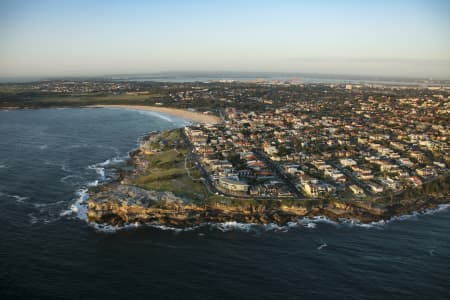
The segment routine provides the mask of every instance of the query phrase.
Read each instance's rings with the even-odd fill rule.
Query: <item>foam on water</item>
[[[316,229],[318,224],[326,224],[335,226],[356,227],[371,229],[380,229],[390,222],[406,220],[426,214],[432,214],[450,208],[450,204],[442,204],[437,208],[411,214],[394,217],[386,221],[384,220],[368,223],[362,223],[357,220],[343,219],[336,222],[331,220],[324,216],[318,216],[302,218],[295,222],[290,222],[283,226],[273,223],[264,224],[250,223],[242,223],[233,221],[218,223],[204,223],[190,227],[180,228],[163,225],[153,222],[143,224],[137,223],[133,223],[122,225],[114,225],[100,224],[92,222],[88,224],[100,232],[111,233],[122,230],[135,228],[143,226],[154,228],[164,231],[183,232],[191,231],[207,227],[213,230],[218,230],[222,232],[240,231],[247,232],[259,232],[263,231],[282,232],[286,232],[295,228]],[[86,204],[87,196],[80,196],[78,202],[84,210],[80,211],[78,207],[69,213],[77,212],[79,219],[86,219]],[[328,246],[324,241],[317,250],[320,250]],[[85,217],[81,218],[80,212]]]
[[[17,195],[11,195],[11,198],[12,196],[15,200],[16,198],[16,202],[21,203],[22,203],[26,200],[30,198],[26,197],[25,197]]]
[[[116,165],[124,162],[129,156],[124,156],[120,157],[116,157],[109,159],[106,160],[102,162],[90,165],[87,168],[95,171],[100,177],[96,184],[94,185],[98,185],[98,181],[106,181],[107,179],[105,169],[108,167]],[[91,185],[87,184],[89,185],[87,186],[93,186]]]
[[[75,201],[70,207],[69,209],[65,210],[60,213],[60,216],[68,216],[75,215],[78,219],[83,220],[87,220],[87,201],[89,197],[88,190],[86,189],[80,189],[77,193],[78,196]]]
[[[99,185],[99,181],[97,180],[95,180],[87,184],[88,187],[95,187]]]
[[[290,222],[283,226],[273,223],[264,224],[250,223],[242,223],[233,221],[218,223],[204,223],[195,226],[182,228],[168,226],[152,222],[144,224],[138,223],[132,223],[119,226],[119,225],[100,224],[92,222],[88,224],[98,232],[112,233],[126,229],[131,229],[144,226],[158,229],[164,231],[172,231],[176,233],[196,230],[202,228],[208,227],[213,230],[218,230],[222,232],[240,231],[247,232],[269,231],[276,232],[286,232],[291,229],[297,228],[316,229],[318,224],[326,224],[335,226],[356,227],[371,229],[379,229],[391,222],[411,219],[411,218],[426,214],[432,214],[450,208],[450,204],[442,204],[437,208],[402,216],[394,217],[386,221],[382,220],[377,222],[366,223],[362,223],[357,220],[343,219],[336,222],[331,220],[324,216],[318,216],[301,218],[296,222]],[[324,241],[318,248],[318,251],[328,246]]]
[[[280,232],[286,232],[291,229],[297,228],[316,229],[318,224],[326,224],[335,226],[356,227],[371,229],[379,229],[391,222],[401,220],[406,220],[425,214],[432,214],[450,208],[450,204],[441,204],[438,208],[428,210],[422,213],[414,213],[410,215],[405,215],[397,217],[394,217],[387,221],[382,220],[377,222],[366,223],[362,223],[357,220],[342,219],[337,222],[331,220],[324,216],[316,216],[311,218],[307,217],[299,219],[297,222],[290,222],[283,226],[273,223],[264,224],[248,223],[242,223],[233,221],[218,223],[202,223],[202,224],[190,227],[181,228],[158,224],[153,222],[144,224],[133,223],[120,226],[115,226],[103,224],[91,223],[89,224],[98,231],[112,233],[120,230],[140,227],[145,226],[154,228],[165,231],[182,232],[195,230],[206,227],[224,232],[236,231],[251,232],[265,231]],[[320,250],[328,246],[324,241],[317,250]]]
[[[2,196],[15,199],[16,202],[19,203],[24,203],[24,201],[29,199],[29,197],[21,196],[22,195],[9,194],[2,192],[0,192],[0,196]]]
[[[103,162],[92,165],[95,166],[99,166],[104,167],[112,165],[116,165],[116,164],[124,162],[125,160],[128,156],[126,157],[115,157],[111,159],[108,159]]]
[[[104,231],[110,233],[116,231],[143,226],[155,228],[163,231],[184,232],[191,231],[207,227],[213,230],[218,230],[222,232],[240,231],[247,232],[259,232],[263,231],[270,232],[268,231],[277,232],[287,232],[289,229],[298,227],[315,228],[316,226],[315,222],[319,222],[323,221],[322,218],[316,218],[316,220],[311,221],[302,219],[297,222],[291,222],[284,226],[273,223],[264,224],[250,223],[244,223],[232,221],[217,223],[204,223],[189,227],[180,228],[163,225],[153,222],[136,225],[136,223],[126,224],[121,226],[115,225],[115,226],[104,224],[93,223],[90,225],[99,231]]]
[[[431,215],[438,212],[444,211],[450,209],[450,204],[439,204],[437,208],[431,209],[426,209],[423,213],[427,215]]]
[[[33,213],[28,213],[27,215],[29,218],[29,220],[31,224],[35,224],[38,223],[39,220],[38,219]]]
[[[410,214],[401,215],[399,216],[395,216],[384,222],[387,223],[398,221],[413,220],[423,215],[432,215],[439,212],[444,211],[450,208],[450,204],[441,204],[434,208],[430,208],[420,212],[414,212]]]
[[[149,116],[153,116],[169,122],[174,123],[174,119],[168,115],[161,113],[152,111],[136,110],[139,114]]]
[[[325,242],[322,241],[322,244],[317,247],[317,251],[318,249],[319,251],[328,246]]]
[[[86,168],[88,169],[94,170],[99,177],[100,178],[85,184],[85,188],[81,189],[76,192],[77,196],[73,204],[71,204],[70,208],[62,211],[59,216],[68,216],[75,215],[78,219],[85,220],[87,219],[86,212],[87,214],[87,201],[89,197],[88,191],[87,187],[93,187],[97,186],[102,182],[107,181],[105,169],[108,166],[115,165],[121,163],[125,161],[126,157],[113,157],[115,158],[108,159],[102,162],[90,165]],[[78,175],[69,175],[64,177],[59,181],[64,182],[71,178],[83,178]],[[109,228],[106,230],[110,231],[113,230]]]
[[[103,167],[101,167],[96,164],[88,166],[88,169],[96,170],[94,171],[100,176],[100,180],[104,180],[106,179],[105,172],[105,168]]]
[[[172,116],[169,114],[167,114],[159,112],[142,110],[132,109],[127,109],[130,110],[137,111],[139,114],[158,118],[166,121],[178,126],[185,126],[189,124],[191,124],[191,122],[187,120],[185,120],[179,117]]]
[[[65,172],[71,172],[71,170],[67,165],[63,163],[62,165],[61,163],[61,170],[63,170]]]
[[[122,226],[111,225],[94,223],[94,222],[87,223],[97,231],[105,233],[114,233],[120,230],[131,229],[139,227],[140,225],[141,224],[137,223],[126,224]]]
[[[84,181],[82,176],[78,175],[71,174],[73,175],[68,175],[61,178],[60,181],[62,183],[70,184],[74,186],[78,186],[82,184]]]
[[[44,203],[33,203],[33,205],[34,207],[39,209],[43,208],[56,206],[66,203],[66,201],[56,201],[58,202]]]
[[[254,226],[258,224],[250,223],[241,223],[233,221],[228,221],[230,222],[218,223],[215,224],[213,223],[210,224],[211,228],[214,228],[219,230],[223,232],[238,230],[248,232],[252,229],[253,225]]]
[[[308,228],[313,229],[317,227],[317,224],[312,222],[309,222],[305,224],[304,227]]]

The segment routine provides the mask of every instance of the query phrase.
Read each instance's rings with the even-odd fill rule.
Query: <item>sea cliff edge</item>
[[[169,156],[163,165],[182,166],[184,157],[184,170],[174,174],[167,175],[167,168],[161,168],[165,172],[162,177],[158,168],[151,168],[153,159],[160,163],[162,155],[167,156],[166,152],[162,151],[156,160],[154,155],[144,152],[142,147],[130,153],[130,157],[127,163],[128,167],[118,171],[118,179],[95,187],[88,188],[89,198],[86,203],[87,209],[87,220],[94,223],[119,226],[134,223],[144,224],[150,223],[180,228],[196,226],[208,223],[238,222],[242,223],[261,224],[273,223],[282,226],[306,217],[322,216],[334,221],[347,220],[360,223],[368,223],[391,219],[392,217],[435,208],[444,203],[450,203],[450,198],[447,193],[435,192],[431,194],[420,193],[409,199],[398,199],[394,198],[388,203],[378,203],[368,200],[355,200],[323,199],[301,200],[290,199],[284,200],[258,200],[245,198],[241,199],[235,197],[231,199],[211,194],[200,196],[190,191],[182,192],[187,189],[183,185],[200,185],[204,183],[194,181],[191,173],[188,178],[183,172],[188,171],[185,164],[190,152],[180,153],[176,147],[183,149],[185,141],[181,140],[179,144],[174,147],[174,151],[178,153],[173,157]],[[150,133],[143,139],[143,143],[162,134],[169,134],[178,130],[159,133]],[[150,186],[154,186],[160,180],[162,184],[158,185],[156,189],[147,189],[148,183],[144,180],[151,180]],[[450,181],[448,176],[439,180],[446,184]],[[186,182],[190,177],[194,182]]]

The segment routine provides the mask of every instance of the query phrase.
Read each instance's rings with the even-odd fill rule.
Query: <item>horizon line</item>
[[[397,75],[366,74],[356,73],[330,73],[291,71],[250,71],[228,70],[219,70],[215,71],[207,70],[181,70],[177,71],[171,70],[165,71],[143,72],[112,73],[98,74],[66,74],[44,75],[0,75],[0,82],[7,83],[6,80],[19,80],[23,83],[27,82],[36,81],[74,79],[95,79],[99,78],[108,79],[108,77],[113,77],[150,76],[158,76],[182,74],[185,75],[235,75],[239,74],[256,75],[260,74],[263,75],[293,75],[312,76],[327,77],[345,79],[341,77],[361,77],[357,80],[372,79],[370,80],[393,79],[399,79],[427,81],[450,81],[450,78],[427,76],[419,76],[415,75],[411,76]],[[258,79],[257,76],[251,76],[255,79]]]

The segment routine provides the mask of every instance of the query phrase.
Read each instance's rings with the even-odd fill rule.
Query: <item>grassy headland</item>
[[[168,131],[151,137],[142,145],[144,153],[143,157],[145,168],[142,173],[135,177],[133,181],[135,185],[148,190],[163,191],[171,191],[177,196],[189,201],[200,202],[205,200],[208,196],[208,192],[201,181],[201,177],[199,172],[195,167],[188,152],[187,144],[181,136],[180,129]]]

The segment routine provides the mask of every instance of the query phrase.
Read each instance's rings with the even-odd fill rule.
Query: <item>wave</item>
[[[75,215],[78,219],[83,220],[87,220],[87,201],[89,197],[88,190],[86,189],[80,189],[77,193],[78,196],[75,201],[70,207],[70,208],[63,211],[59,214],[61,217],[66,216],[70,216]]]
[[[213,224],[215,223],[211,223],[210,226],[223,232],[233,231],[236,230],[248,232],[257,224],[251,223],[241,223],[234,221],[228,221],[230,222],[219,223]]]
[[[83,179],[83,177],[79,175],[75,175],[71,174],[73,175],[68,175],[61,178],[60,181],[61,183],[65,183],[75,185],[80,183]],[[79,180],[76,180],[77,179]]]
[[[112,158],[114,159],[109,159],[103,162],[90,165],[86,168],[93,170],[99,175],[99,179],[96,180],[87,184],[87,186],[97,186],[100,182],[104,182],[108,179],[106,175],[106,169],[104,169],[108,166],[115,165],[119,163],[124,162],[124,159],[120,158]]]
[[[0,196],[11,198],[16,200],[14,201],[24,207],[26,207],[27,212],[31,210],[27,215],[31,224],[42,223],[47,224],[58,220],[61,216],[59,212],[62,206],[66,205],[67,201],[63,200],[55,202],[42,203],[30,201],[31,198],[19,195],[11,194],[0,192]]]
[[[158,229],[163,231],[184,232],[191,231],[207,227],[224,232],[238,231],[247,232],[286,232],[295,228],[316,229],[319,223],[336,226],[355,227],[370,229],[381,229],[387,224],[397,221],[403,221],[423,215],[428,215],[443,211],[450,208],[450,204],[442,204],[433,209],[428,209],[422,212],[416,212],[411,214],[393,217],[388,220],[381,220],[376,222],[366,223],[362,223],[358,220],[346,219],[341,219],[337,221],[331,220],[324,216],[305,217],[300,219],[295,222],[290,222],[283,226],[273,223],[264,224],[250,223],[244,223],[233,221],[218,223],[204,223],[190,227],[181,228],[168,226],[155,223],[134,223],[126,224],[121,226],[117,225],[99,224],[91,221],[89,225],[99,232],[111,233],[126,229],[135,228],[144,226]],[[318,248],[318,251],[328,246],[324,241]]]
[[[153,116],[157,117],[163,120],[173,123],[175,122],[175,119],[166,114],[152,111],[134,110],[135,111],[142,115]]]
[[[65,172],[71,172],[70,166],[69,168],[66,164],[62,163],[61,166],[61,170]]]
[[[99,181],[98,180],[94,180],[94,181],[88,183],[87,186],[90,187],[95,187],[99,185]]]
[[[39,222],[39,219],[32,213],[28,213],[27,215],[29,218],[31,224],[35,224]]]
[[[397,216],[395,216],[385,222],[387,223],[391,222],[408,220],[415,219],[423,215],[432,215],[449,209],[450,208],[450,204],[441,204],[434,208],[429,208],[422,211],[415,212],[408,214]]]
[[[164,231],[172,231],[176,233],[183,232],[193,231],[202,228],[209,227],[207,228],[218,230],[222,232],[239,231],[249,232],[268,231],[277,231],[286,232],[290,228],[295,227],[291,225],[281,226],[277,224],[273,223],[264,224],[250,223],[244,223],[233,221],[227,221],[229,222],[215,223],[203,223],[198,225],[187,227],[181,228],[177,227],[173,227],[152,222],[148,223],[132,223],[121,225],[117,225],[99,224],[94,222],[90,222],[89,225],[98,231],[103,232],[110,233],[126,229],[141,227],[149,227],[157,229]]]
[[[112,166],[125,162],[126,160],[130,158],[129,154],[122,156],[120,156],[119,151],[116,147],[109,146],[106,148],[112,148],[116,153],[116,157],[97,163],[88,166],[87,169],[94,170],[99,178],[84,185],[87,189],[83,189],[80,197],[80,191],[76,193],[79,195],[74,201],[70,208],[65,210],[60,213],[63,216],[67,216],[75,214],[81,219],[86,220],[86,204],[88,197],[87,188],[96,186],[109,180],[106,173],[106,168]],[[136,111],[140,114],[155,116],[159,118],[172,123],[178,126],[182,124],[183,126],[191,123],[190,121],[168,115],[162,113],[150,111],[145,111],[133,109],[127,109],[130,110]],[[70,174],[60,179],[61,182],[67,183],[70,179],[77,178],[83,179],[78,175]],[[137,138],[136,145],[138,148],[146,134],[144,134]],[[90,147],[92,145],[84,144],[79,145],[73,145],[68,148]],[[63,163],[62,167],[64,171],[69,172],[71,171]],[[102,226],[107,231],[113,230],[113,228]],[[97,147],[103,148],[107,146],[98,145]],[[154,224],[153,226],[158,226]]]
[[[125,161],[129,157],[128,155],[120,157],[118,156],[104,161],[99,163],[93,164],[88,166],[87,169],[95,170],[99,178],[93,181],[89,182],[85,184],[85,188],[81,189],[76,192],[77,196],[74,201],[68,209],[62,211],[59,215],[65,217],[75,215],[79,219],[83,220],[87,220],[87,200],[89,199],[88,188],[98,186],[102,182],[109,180],[106,175],[106,167],[116,165]],[[72,174],[64,177],[59,180],[62,182],[67,182],[71,178],[82,178],[81,176]]]
[[[117,157],[111,158],[99,163],[92,164],[87,167],[89,169],[95,170],[96,173],[100,176],[99,181],[103,181],[107,180],[105,169],[107,167],[113,166],[124,162],[130,156],[126,155],[128,156]]]
[[[122,226],[112,225],[104,224],[100,224],[93,222],[88,222],[88,225],[92,227],[97,231],[105,233],[114,233],[120,230],[133,229],[137,228],[141,226],[142,225],[138,223],[134,223],[126,224]]]
[[[2,196],[15,199],[16,202],[19,203],[24,203],[24,201],[29,199],[29,197],[27,197],[19,195],[13,194],[9,194],[2,192],[0,192],[0,196]]]
[[[163,113],[154,111],[148,111],[131,109],[129,110],[137,111],[139,114],[149,116],[156,117],[171,123],[177,126],[185,126],[192,123],[192,122],[181,118],[181,117],[172,116],[168,114]]]
[[[12,196],[15,200],[16,198],[16,202],[21,203],[22,203],[26,200],[30,198],[26,197],[25,197],[17,195],[11,195],[11,198]]]
[[[45,145],[40,145],[37,147],[41,150],[44,150],[48,148],[48,145],[44,144]]]
[[[7,168],[7,165],[5,164],[0,164],[0,169],[5,168]]]
[[[108,159],[103,162],[95,164],[93,165],[95,166],[99,166],[104,167],[112,165],[115,165],[123,162],[130,156],[125,156],[121,157],[115,157],[111,159]]]
[[[319,251],[328,246],[323,240],[322,243],[322,244],[317,247],[317,251],[318,249]]]
[[[439,204],[437,208],[431,209],[426,209],[423,213],[423,214],[430,215],[443,211],[450,209],[450,204]]]
[[[54,222],[60,219],[62,215],[60,212],[61,208],[67,204],[67,201],[61,199],[61,201],[46,203],[32,203],[28,202],[27,204],[34,209],[33,211],[28,213],[29,221],[31,224],[42,223],[46,224]]]
[[[105,174],[105,169],[104,167],[100,167],[97,165],[92,165],[88,166],[88,169],[96,170],[94,171],[99,175],[101,180],[105,180],[106,179]]]
[[[339,222],[336,222],[336,225],[350,226],[372,229],[380,229],[384,228],[388,224],[400,221],[413,220],[418,220],[421,216],[426,215],[431,215],[450,209],[450,204],[441,204],[434,208],[430,208],[423,211],[418,211],[407,214],[396,216],[391,217],[390,219],[370,222],[371,223],[362,223],[358,220],[346,219],[339,220]]]
[[[33,205],[34,207],[39,209],[49,207],[60,205],[64,203],[66,203],[66,201],[56,201],[58,202],[44,203],[33,203]]]

